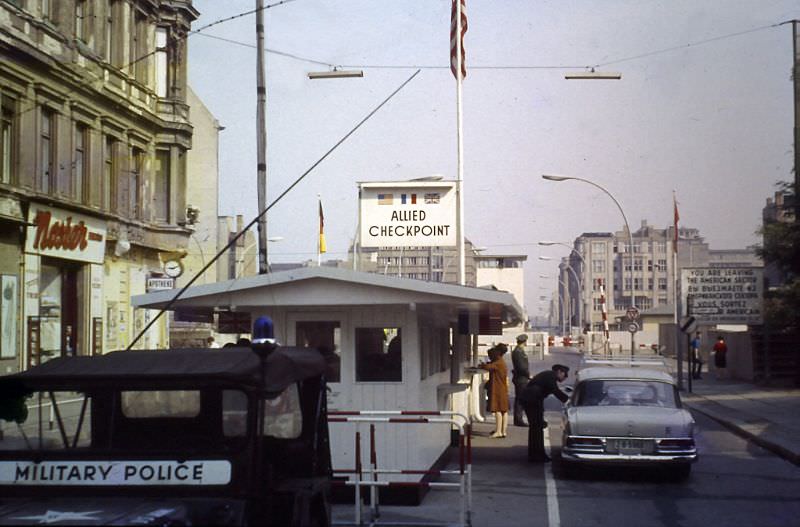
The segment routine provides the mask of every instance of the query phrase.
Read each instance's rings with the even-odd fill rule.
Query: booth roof
[[[511,293],[483,288],[397,277],[324,266],[320,267],[305,267],[190,287],[173,306],[173,309],[191,308],[194,302],[201,303],[213,297],[222,297],[235,300],[236,295],[257,289],[266,293],[258,298],[264,307],[271,306],[272,299],[268,293],[270,289],[288,284],[300,288],[305,281],[309,286],[303,305],[310,306],[320,305],[314,291],[319,280],[326,280],[335,283],[364,286],[377,290],[363,296],[351,295],[339,297],[340,305],[362,305],[375,304],[381,289],[407,292],[409,300],[424,303],[428,301],[455,304],[499,304],[505,307],[508,321],[522,321],[522,310]],[[179,290],[162,290],[132,297],[132,304],[137,307],[154,308],[164,308],[173,298]]]

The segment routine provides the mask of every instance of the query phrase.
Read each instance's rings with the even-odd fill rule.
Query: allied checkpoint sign
[[[360,245],[364,247],[404,247],[455,246],[457,242],[456,229],[457,214],[456,207],[457,203],[455,181],[411,181],[407,182],[359,182],[360,238]]]
[[[733,324],[754,325],[763,324],[763,268],[746,267],[742,268],[682,268],[681,273],[681,289],[685,302],[684,314],[693,315],[699,324]]]

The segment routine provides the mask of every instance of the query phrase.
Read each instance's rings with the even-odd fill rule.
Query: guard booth
[[[483,331],[501,334],[503,328],[521,324],[522,311],[511,293],[502,291],[388,276],[330,267],[305,267],[296,269],[192,287],[170,308],[198,313],[236,314],[246,320],[265,315],[273,318],[276,338],[282,345],[317,347],[327,356],[328,411],[403,410],[447,410],[469,416],[480,415],[476,403],[474,373],[467,369],[477,353],[477,335]],[[439,426],[376,428],[376,446],[381,465],[396,468],[430,469],[438,464],[451,444],[451,426],[443,424]],[[333,469],[347,469],[355,466],[354,428],[346,426],[330,426]],[[175,289],[132,297],[132,304],[139,308],[159,309],[175,296]],[[420,481],[419,475],[406,475],[401,478],[408,482]],[[361,452],[363,464],[368,462],[366,450]]]

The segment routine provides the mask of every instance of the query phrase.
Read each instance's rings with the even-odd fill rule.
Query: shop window
[[[13,135],[14,131],[14,105],[3,97],[1,121],[0,122],[0,183],[12,183],[12,161],[13,151],[16,141]]]
[[[171,178],[170,163],[170,152],[167,150],[158,150],[156,153],[155,166],[155,186],[153,194],[153,206],[154,220],[168,223],[170,212],[170,182]]]
[[[17,344],[17,326],[18,320],[17,316],[18,306],[18,277],[15,275],[0,275],[0,358],[12,358],[16,357],[18,347]]]
[[[326,359],[326,382],[340,382],[341,358],[341,330],[339,321],[298,321],[295,326],[296,340],[296,346],[317,348]]]
[[[402,355],[401,332],[400,328],[355,328],[356,347],[356,382],[402,382]]]

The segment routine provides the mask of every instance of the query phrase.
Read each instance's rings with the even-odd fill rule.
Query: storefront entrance
[[[81,265],[63,260],[42,258],[40,270],[39,311],[39,320],[41,336],[40,356],[33,361],[38,364],[59,356],[76,356],[82,343],[82,326],[80,318],[82,300],[80,292],[83,274]]]

